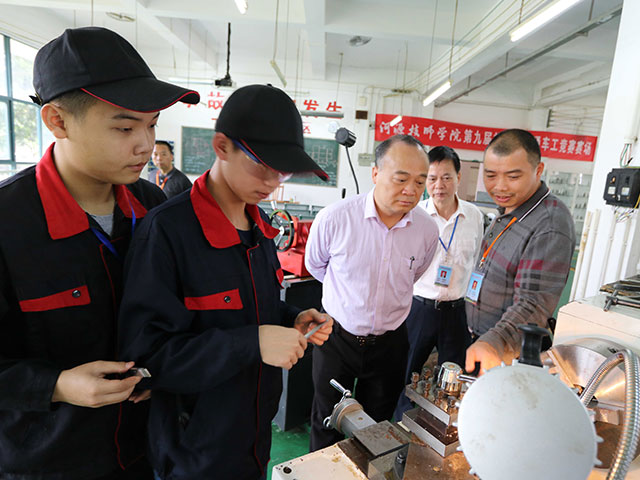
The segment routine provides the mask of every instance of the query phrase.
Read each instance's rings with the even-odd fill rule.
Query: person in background
[[[153,164],[158,168],[149,173],[149,180],[161,188],[168,199],[191,188],[192,184],[186,175],[173,165],[174,160],[173,149],[170,143],[162,140],[156,140],[152,156]]]
[[[544,168],[538,143],[533,135],[525,130],[511,129],[497,134],[485,149],[483,171],[484,183],[487,191],[498,207],[498,214],[485,233],[466,294],[468,326],[475,341],[466,352],[466,370],[474,371],[476,361],[480,363],[481,373],[503,362],[508,363],[520,354],[521,334],[518,328],[520,324],[534,323],[543,328],[549,328],[548,320],[553,314],[567,280],[576,239],[573,219],[567,207],[552,194],[541,178]]]
[[[120,341],[122,355],[148,367],[152,375],[147,386],[153,390],[149,423],[149,453],[157,478],[176,480],[213,479],[264,480],[271,446],[271,421],[277,410],[282,387],[282,368],[289,369],[302,357],[309,341],[320,346],[331,333],[333,319],[313,309],[302,311],[279,300],[283,277],[273,240],[279,231],[270,226],[268,216],[256,205],[295,172],[314,172],[322,179],[329,178],[304,151],[301,117],[292,99],[284,92],[270,85],[249,85],[236,90],[225,103],[218,118],[212,144],[217,158],[212,168],[196,180],[190,194],[174,197],[149,214],[136,234],[129,257],[121,312]],[[323,323],[315,334],[310,331]]]
[[[141,378],[127,375],[135,363],[116,360],[116,317],[122,292],[122,263],[137,224],[151,208],[166,200],[160,189],[139,178],[153,148],[159,112],[178,101],[198,104],[199,93],[159,81],[136,51],[122,36],[101,27],[69,29],[40,49],[34,59],[34,102],[41,105],[41,119],[56,139],[37,164],[0,183],[0,395],[0,478],[16,480],[146,480],[153,476],[144,454],[145,448],[147,402],[133,405],[146,395],[133,390]]]
[[[464,296],[483,234],[483,214],[476,206],[459,198],[457,192],[461,176],[459,155],[451,148],[446,146],[436,146],[429,151],[429,168],[426,187],[430,198],[419,203],[435,221],[439,230],[438,246],[433,262],[414,286],[411,310],[406,321],[410,347],[404,384],[410,383],[412,371],[420,373],[433,348],[437,347],[439,365],[445,362],[453,362],[461,366],[465,364],[465,353],[472,340],[467,325]],[[394,416],[398,420],[402,420],[402,414],[412,406],[410,401],[402,392]]]
[[[357,378],[356,396],[368,414],[376,421],[390,419],[402,389],[407,356],[408,343],[405,319],[410,310],[413,286],[430,265],[437,246],[437,225],[423,209],[414,209],[424,192],[428,171],[428,159],[423,145],[411,135],[397,135],[381,143],[376,149],[376,158],[372,173],[374,188],[369,192],[340,201],[321,210],[312,224],[305,252],[305,264],[310,273],[323,284],[322,306],[335,320],[334,333],[324,345],[313,350],[313,378],[315,390],[312,407],[310,449],[316,451],[344,438],[338,432],[323,426],[323,419],[329,415],[341,396],[329,383],[333,378],[351,391]]]

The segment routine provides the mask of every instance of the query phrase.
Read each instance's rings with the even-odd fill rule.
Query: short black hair
[[[385,156],[388,151],[395,143],[400,142],[404,143],[411,146],[415,146],[419,148],[426,154],[426,150],[423,144],[419,140],[414,137],[410,135],[394,135],[381,143],[376,147],[375,152],[375,163],[376,167],[381,168],[381,159]]]
[[[441,161],[449,160],[453,163],[456,173],[460,173],[461,165],[459,156],[455,150],[447,146],[437,146],[428,151],[429,164],[443,162]]]
[[[47,102],[59,107],[68,112],[75,118],[83,118],[90,107],[102,101],[79,89],[75,89],[64,93]]]
[[[168,142],[163,140],[156,140],[155,143],[155,145],[162,145],[166,146],[169,150],[172,156],[173,154],[173,149],[172,145]]]
[[[509,129],[501,132],[494,137],[489,144],[485,152],[491,150],[498,156],[504,156],[509,155],[520,148],[524,149],[527,154],[529,162],[535,167],[541,162],[541,153],[539,145],[535,137],[528,131],[520,129]]]

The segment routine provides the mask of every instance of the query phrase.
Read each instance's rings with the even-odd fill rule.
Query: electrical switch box
[[[640,168],[616,168],[608,173],[603,197],[606,203],[610,205],[635,208],[638,208],[638,198],[640,194]]]

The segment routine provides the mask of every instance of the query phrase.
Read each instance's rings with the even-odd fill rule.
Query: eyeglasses
[[[256,177],[267,180],[273,178],[278,178],[279,183],[283,183],[292,177],[293,173],[289,172],[282,172],[267,165],[258,158],[246,147],[238,140],[232,139],[232,141],[243,153],[245,157],[251,161],[248,165],[251,165],[247,168],[251,174]]]

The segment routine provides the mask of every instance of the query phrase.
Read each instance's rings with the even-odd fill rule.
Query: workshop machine
[[[305,277],[310,275],[305,266],[304,261],[305,246],[308,238],[310,228],[313,220],[302,220],[295,216],[293,216],[285,210],[274,210],[270,217],[271,225],[280,231],[274,239],[276,246],[278,258],[283,269],[299,277]]]
[[[348,438],[332,446],[275,466],[272,475],[273,480],[352,479],[396,480],[439,479],[525,480],[554,479],[571,480],[640,479],[640,457],[636,459],[640,432],[640,362],[634,352],[640,351],[640,309],[628,305],[640,292],[640,284],[631,279],[611,287],[612,292],[569,304],[560,309],[553,346],[548,352],[539,353],[545,330],[525,325],[521,358],[509,366],[503,365],[490,370],[478,378],[465,374],[457,364],[445,363],[439,370],[415,372],[404,392],[417,406],[405,413],[400,423],[374,422],[345,388],[331,382],[344,395],[325,424],[345,434]],[[623,285],[639,288],[620,300]]]

